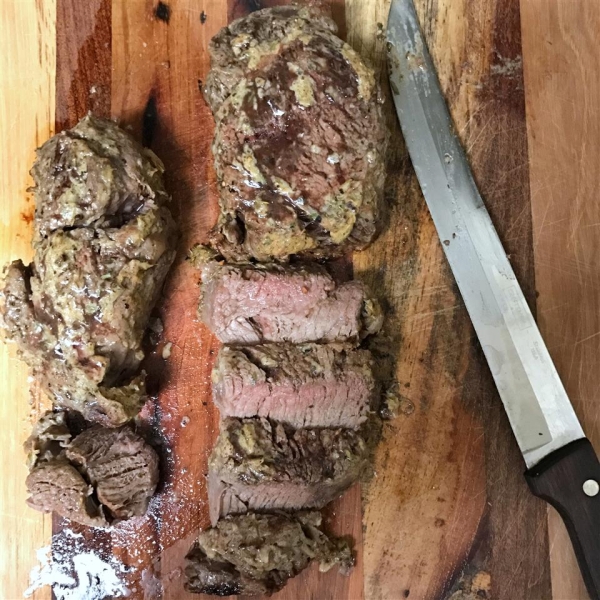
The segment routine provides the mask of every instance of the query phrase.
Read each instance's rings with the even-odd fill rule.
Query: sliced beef
[[[320,342],[357,341],[370,326],[364,322],[365,294],[363,285],[356,281],[337,284],[326,270],[316,265],[304,265],[289,267],[219,265],[213,262],[204,267],[200,313],[203,320],[215,335],[225,344],[251,344],[267,342],[281,342],[300,343],[316,341]]]
[[[185,586],[189,592],[223,596],[244,594],[249,595],[270,594],[282,588],[288,580],[306,568],[312,560],[317,560],[323,572],[337,564],[342,572],[347,573],[354,564],[353,553],[345,540],[328,537],[320,528],[322,516],[317,512],[301,512],[294,514],[250,514],[225,518],[214,527],[201,532],[197,543],[188,554],[185,572],[186,581]]]
[[[220,434],[209,461],[208,489],[211,520],[213,524],[222,516],[232,513],[243,513],[247,511],[295,510],[305,508],[320,508],[339,495],[360,477],[367,463],[368,449],[362,433],[348,429],[289,429],[280,423],[261,418],[249,419],[228,418],[223,420]]]
[[[157,454],[145,441],[128,426],[117,428],[92,427],[76,435],[69,428],[64,413],[50,412],[41,418],[25,446],[30,451],[30,473],[26,481],[29,497],[27,501],[32,508],[45,512],[53,511],[62,516],[83,524],[101,527],[123,519],[144,514],[158,482],[159,472]]]
[[[153,153],[140,147],[113,122],[88,115],[74,128],[54,136],[39,149],[32,171],[36,206],[33,263],[27,267],[18,260],[8,268],[0,307],[8,337],[16,341],[22,354],[57,406],[80,411],[87,419],[109,426],[118,426],[136,414],[144,400],[144,381],[138,370],[143,357],[142,340],[150,313],[160,294],[165,277],[174,258],[174,223],[166,204],[168,200],[162,182],[163,166]]]
[[[357,427],[366,420],[375,388],[371,365],[371,354],[366,350],[358,350],[347,344],[322,345],[309,343],[300,345],[274,344],[252,346],[222,347],[212,374],[213,388],[213,400],[220,410],[223,417],[267,417],[295,427]]]
[[[386,137],[379,90],[373,72],[353,49],[337,37],[334,21],[311,9],[296,7],[280,7],[257,11],[221,30],[211,42],[211,68],[205,92],[215,116],[216,126],[213,151],[220,190],[220,217],[213,238],[214,245],[228,258],[250,256],[260,260],[285,259],[290,255],[330,256],[348,249],[365,247],[375,237],[383,187]]]

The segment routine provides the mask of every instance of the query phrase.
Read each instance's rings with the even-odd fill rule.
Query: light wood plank
[[[597,36],[600,26],[600,3],[583,0],[530,0],[521,4],[527,110],[536,282],[539,324],[562,379],[587,433],[596,449],[600,450],[600,256],[600,204],[597,197],[600,184],[600,120],[597,113],[600,102],[600,53]],[[550,509],[549,528],[554,598],[558,600],[582,599],[587,597],[564,525],[555,511]]]
[[[40,2],[33,0],[8,0],[0,4],[0,162],[3,170],[0,186],[0,263],[4,264],[19,257],[27,260],[31,255],[30,243],[33,200],[26,190],[31,184],[28,173],[34,157],[34,149],[53,133],[55,90],[55,0]],[[28,585],[30,569],[37,563],[36,550],[49,543],[51,534],[51,519],[28,508],[25,503],[26,496],[24,483],[27,472],[22,444],[31,429],[30,416],[40,411],[38,394],[30,395],[25,365],[15,357],[14,348],[1,344],[0,349],[0,377],[2,381],[2,393],[0,397],[0,446],[2,450],[2,476],[0,482],[0,537],[3,541],[0,551],[0,597],[9,600],[21,598]],[[35,599],[49,598],[49,590],[43,590],[34,595]]]

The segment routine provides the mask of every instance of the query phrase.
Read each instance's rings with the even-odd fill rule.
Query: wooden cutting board
[[[358,563],[350,578],[308,570],[275,597],[279,599],[366,600],[440,599],[572,600],[586,598],[564,529],[557,516],[529,494],[521,475],[524,466],[414,177],[394,117],[389,114],[394,134],[386,196],[389,212],[384,234],[370,249],[351,258],[355,276],[367,282],[387,307],[386,353],[392,357],[404,400],[402,415],[385,426],[372,481],[354,489],[327,512],[331,529],[355,539]],[[0,163],[4,167],[0,200],[0,262],[29,257],[33,201],[26,191],[33,150],[52,134],[72,125],[89,110],[116,119],[163,159],[182,234],[178,261],[168,282],[161,308],[165,325],[164,343],[172,343],[158,399],[148,403],[143,417],[163,435],[164,487],[149,516],[109,533],[76,528],[78,543],[106,558],[115,555],[130,569],[123,574],[133,598],[185,600],[181,574],[184,556],[199,529],[208,523],[204,476],[218,416],[210,401],[209,374],[217,344],[195,317],[199,276],[184,260],[190,245],[203,240],[215,217],[216,198],[210,151],[214,123],[199,91],[209,68],[207,42],[224,24],[255,9],[281,3],[265,0],[3,0],[0,4]],[[454,117],[488,206],[562,376],[590,436],[600,450],[600,310],[600,204],[596,199],[600,173],[600,69],[596,38],[600,20],[600,3],[578,0],[482,0],[418,0],[418,11]],[[26,369],[10,348],[0,350],[0,376],[5,385],[0,401],[2,463],[0,467],[0,599],[21,599],[39,548],[64,535],[66,524],[26,509],[22,445],[41,400],[35,390],[29,394]],[[330,0],[333,14],[348,42],[377,66],[385,86],[383,30],[390,0]],[[33,593],[35,598],[50,598],[48,588]]]

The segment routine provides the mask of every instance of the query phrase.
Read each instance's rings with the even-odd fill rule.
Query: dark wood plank
[[[366,598],[528,598],[537,600],[551,597],[545,509],[529,492],[522,476],[524,467],[491,377],[441,250],[439,242],[394,122],[387,197],[392,205],[389,228],[370,250],[354,257],[355,273],[370,282],[388,305],[388,343],[381,353],[392,357],[405,402],[415,410],[386,426],[377,457],[376,476],[367,490],[364,534]],[[533,301],[533,264],[518,3],[505,0],[446,3],[417,2],[423,27],[458,129],[469,154],[479,184],[529,301]],[[389,2],[381,3],[376,12],[358,2],[347,8],[350,43],[382,66],[385,40],[377,36],[378,22],[385,23]]]

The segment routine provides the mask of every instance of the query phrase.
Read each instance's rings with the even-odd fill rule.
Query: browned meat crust
[[[215,115],[216,129],[213,150],[220,189],[221,214],[212,242],[228,258],[253,257],[259,260],[285,260],[289,255],[328,256],[367,246],[376,234],[384,179],[384,159],[387,135],[382,114],[380,92],[373,72],[353,49],[335,35],[337,29],[333,21],[313,9],[288,6],[257,11],[221,30],[211,42],[212,67],[206,85],[206,97]]]
[[[166,204],[168,200],[162,181],[163,166],[153,153],[142,148],[114,123],[88,115],[74,128],[54,136],[39,149],[32,171],[35,183],[36,212],[33,263],[27,267],[19,260],[9,266],[3,290],[1,310],[8,337],[15,341],[34,374],[51,395],[56,406],[79,411],[89,420],[109,426],[118,426],[137,414],[145,398],[144,381],[138,370],[143,356],[142,339],[150,313],[160,294],[165,277],[174,258],[174,223]]]
[[[270,594],[282,588],[289,578],[293,577],[306,568],[312,560],[318,561],[323,572],[336,565],[346,574],[354,564],[353,553],[345,540],[329,537],[320,530],[321,516],[318,512],[303,512],[294,514],[279,513],[262,515],[254,514],[226,518],[220,521],[217,526],[201,532],[197,543],[187,556],[188,563],[185,570],[186,581],[185,586],[188,591],[223,596],[244,594],[249,595]]]
[[[369,448],[361,432],[342,428],[304,428],[296,430],[289,429],[280,423],[261,418],[247,419],[228,418],[223,420],[219,437],[210,458],[208,479],[211,520],[214,525],[220,516],[249,511],[296,510],[304,508],[321,508],[338,496],[361,476],[368,462]]]

